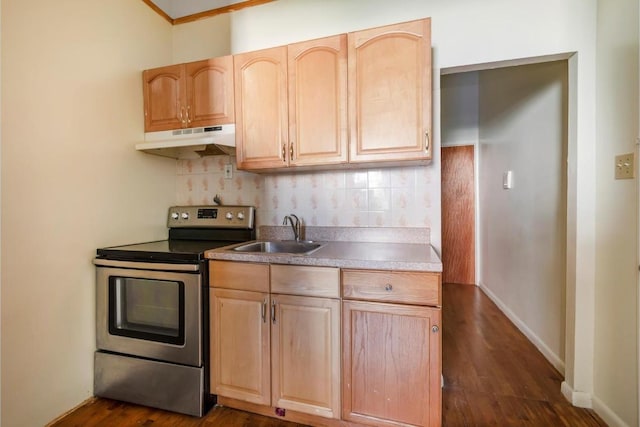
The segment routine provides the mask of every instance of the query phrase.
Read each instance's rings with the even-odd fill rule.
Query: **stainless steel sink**
[[[300,254],[308,254],[318,249],[324,245],[318,242],[302,241],[292,241],[261,241],[245,244],[234,248],[233,250],[240,252],[263,253],[277,253]]]

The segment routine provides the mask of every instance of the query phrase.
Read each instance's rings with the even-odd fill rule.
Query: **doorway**
[[[441,75],[442,171],[442,256],[444,269],[455,270],[447,266],[455,257],[452,247],[459,244],[468,227],[461,218],[475,217],[475,282],[534,344],[559,371],[564,373],[566,313],[567,160],[568,140],[568,60],[552,61]],[[462,197],[458,190],[445,188],[450,154],[460,145],[471,146],[475,151],[475,175],[467,176],[466,188],[475,188],[475,210],[461,215],[446,202],[452,197],[454,207]],[[456,280],[446,270],[443,274],[444,282]],[[465,174],[453,172],[455,179],[461,179]]]

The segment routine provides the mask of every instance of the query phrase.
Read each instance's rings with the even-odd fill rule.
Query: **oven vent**
[[[206,156],[217,155],[230,155],[235,156],[235,124],[183,129],[145,133],[145,142],[137,144],[135,149],[152,154],[178,159],[194,159]]]

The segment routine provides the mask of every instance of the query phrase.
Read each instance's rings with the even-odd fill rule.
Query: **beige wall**
[[[479,271],[479,284],[522,331],[528,336],[559,371],[564,373],[565,347],[566,229],[567,214],[566,209],[567,110],[568,80],[567,60],[522,66],[479,71],[479,162],[478,167],[479,185],[478,202],[479,214],[478,239],[480,248]],[[513,185],[512,189],[503,189],[502,176],[505,171],[512,171]]]
[[[121,0],[2,0],[2,103],[2,155],[1,176],[2,190],[1,353],[2,390],[1,421],[4,426],[40,426],[92,396],[95,314],[93,257],[98,247],[166,236],[165,211],[175,198],[175,163],[136,152],[133,145],[143,137],[141,70],[171,62],[171,26],[141,1]]]
[[[191,23],[173,26],[173,35],[172,39],[173,53],[173,63],[181,63],[228,55],[231,53],[230,42],[231,30],[230,26],[231,14],[225,14],[212,17],[208,19],[195,21]]]
[[[596,247],[596,294],[594,408],[611,412],[629,426],[638,425],[638,386],[636,381],[638,374],[638,330],[635,326],[638,312],[638,180],[614,180],[614,159],[617,154],[637,153],[636,140],[638,129],[638,0],[624,0],[615,2],[599,1],[598,11],[597,114],[598,118],[596,162],[594,166],[597,174],[596,191],[597,206]]]

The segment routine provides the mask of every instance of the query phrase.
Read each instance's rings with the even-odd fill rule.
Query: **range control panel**
[[[237,228],[254,229],[255,209],[253,206],[224,206],[176,206],[169,208],[167,224],[169,228],[178,228],[183,227],[196,228],[200,227],[205,228]]]

